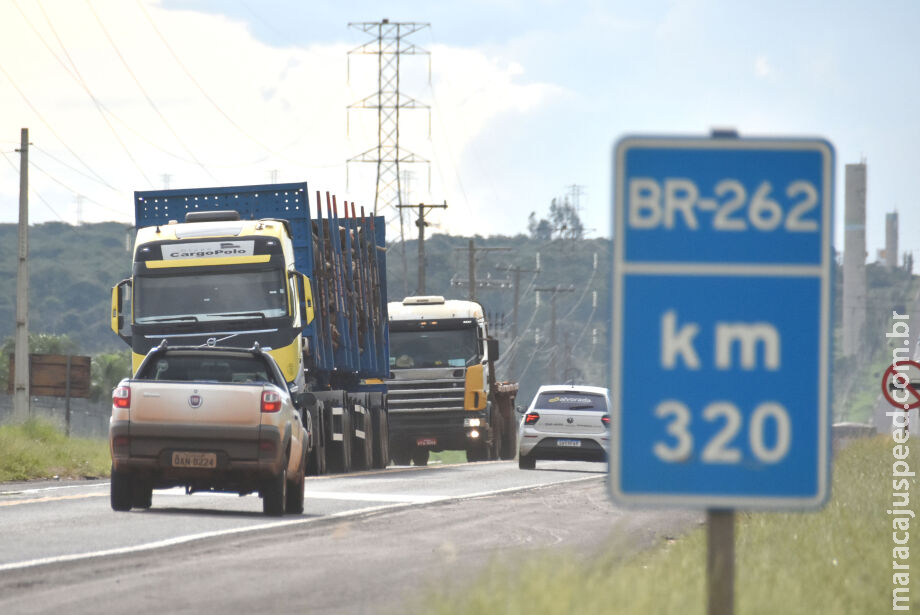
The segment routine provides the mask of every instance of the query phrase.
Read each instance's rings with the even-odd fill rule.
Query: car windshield
[[[605,395],[576,391],[548,391],[539,393],[533,407],[535,409],[547,409],[599,411],[607,411],[607,405]]]
[[[172,354],[166,354],[146,363],[135,378],[146,380],[191,381],[206,381],[226,383],[268,383],[280,385],[274,381],[272,370],[260,356],[211,356]]]
[[[480,355],[476,327],[462,329],[419,331],[391,331],[389,336],[390,366],[396,368],[462,367],[476,363]]]
[[[134,283],[134,310],[135,322],[146,323],[170,320],[222,320],[236,318],[266,318],[282,316],[287,313],[287,301],[284,278],[280,270],[273,270],[200,274],[192,275],[136,276]]]

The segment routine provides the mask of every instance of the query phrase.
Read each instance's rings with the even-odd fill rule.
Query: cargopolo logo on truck
[[[241,241],[237,242],[227,241],[221,242],[202,242],[179,244],[168,247],[164,246],[163,253],[164,260],[199,258],[217,258],[240,256],[251,256],[254,251],[254,241]]]
[[[202,403],[202,396],[198,394],[193,394],[188,398],[188,402],[191,408],[199,408]]]

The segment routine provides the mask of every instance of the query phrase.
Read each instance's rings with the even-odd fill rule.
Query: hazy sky
[[[706,135],[712,127],[734,126],[744,136],[822,136],[834,144],[837,155],[836,246],[842,248],[844,164],[868,162],[867,242],[870,261],[884,244],[884,213],[899,211],[901,251],[920,251],[919,181],[920,4],[913,0],[803,2],[706,0],[622,2],[591,1],[343,2],[291,0],[1,0],[0,9],[0,185],[0,223],[17,220],[20,128],[30,128],[31,221],[96,221],[133,219],[133,190],[223,185],[302,181],[372,208],[376,167],[344,161],[376,145],[376,113],[345,108],[377,90],[375,56],[346,56],[369,38],[346,24],[381,20],[431,23],[408,40],[430,52],[431,80],[426,56],[405,57],[401,66],[401,90],[432,109],[422,110],[402,112],[400,145],[432,163],[410,166],[408,201],[448,202],[448,210],[431,214],[441,232],[491,234],[524,232],[530,211],[545,215],[551,199],[580,186],[583,221],[593,236],[609,234],[611,148],[618,137],[627,133]]]

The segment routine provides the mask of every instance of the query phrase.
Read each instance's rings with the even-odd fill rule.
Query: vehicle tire
[[[353,437],[352,414],[347,403],[345,403],[341,421],[342,427],[342,441],[331,441],[329,445],[331,452],[329,460],[329,470],[332,472],[343,473],[348,473],[352,471],[352,445]]]
[[[294,481],[288,483],[285,504],[285,512],[289,514],[302,514],[304,510],[305,472],[306,469],[307,457],[304,453],[296,476]]]
[[[373,423],[370,410],[365,407],[365,413],[359,416],[357,412],[354,413],[356,422],[360,420],[364,436],[363,440],[357,436],[357,428],[355,431],[353,452],[354,452],[353,470],[363,471],[371,469],[373,462]]]
[[[115,511],[125,512],[132,510],[134,494],[132,476],[130,472],[116,471],[113,466],[111,471],[110,494],[110,498],[111,508]]]
[[[152,505],[152,485],[149,481],[143,480],[138,480],[134,482],[133,491],[133,495],[132,508],[149,509]]]
[[[390,452],[394,465],[406,466],[410,464],[411,460],[411,456],[405,443],[400,442],[398,443],[391,443],[390,448]]]
[[[383,469],[388,465],[390,457],[389,445],[388,422],[387,411],[383,408],[376,408],[373,415],[374,437],[374,446],[373,469]]]
[[[532,456],[519,455],[519,469],[528,470],[534,470],[536,463],[536,458]]]
[[[486,448],[481,446],[475,446],[466,450],[466,454],[467,462],[477,462],[485,460],[487,455]]]
[[[265,482],[262,491],[263,514],[273,516],[282,516],[285,510],[287,485],[287,476],[286,467],[283,467],[279,474],[269,477]]]
[[[416,447],[412,455],[412,460],[415,466],[423,467],[428,465],[428,463],[430,452],[428,448]]]
[[[313,439],[313,448],[309,455],[309,462],[307,465],[307,474],[313,476],[318,476],[326,473],[326,434],[325,408],[324,404],[318,403],[316,412],[312,415]]]

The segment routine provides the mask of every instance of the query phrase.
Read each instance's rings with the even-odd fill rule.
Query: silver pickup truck
[[[111,506],[116,512],[152,506],[152,489],[183,486],[189,494],[198,491],[234,492],[242,495],[259,492],[265,514],[303,513],[305,464],[311,445],[311,427],[294,404],[291,392],[272,356],[257,347],[250,349],[170,347],[163,344],[149,352],[133,378],[123,380],[114,391],[109,441],[112,459]]]

